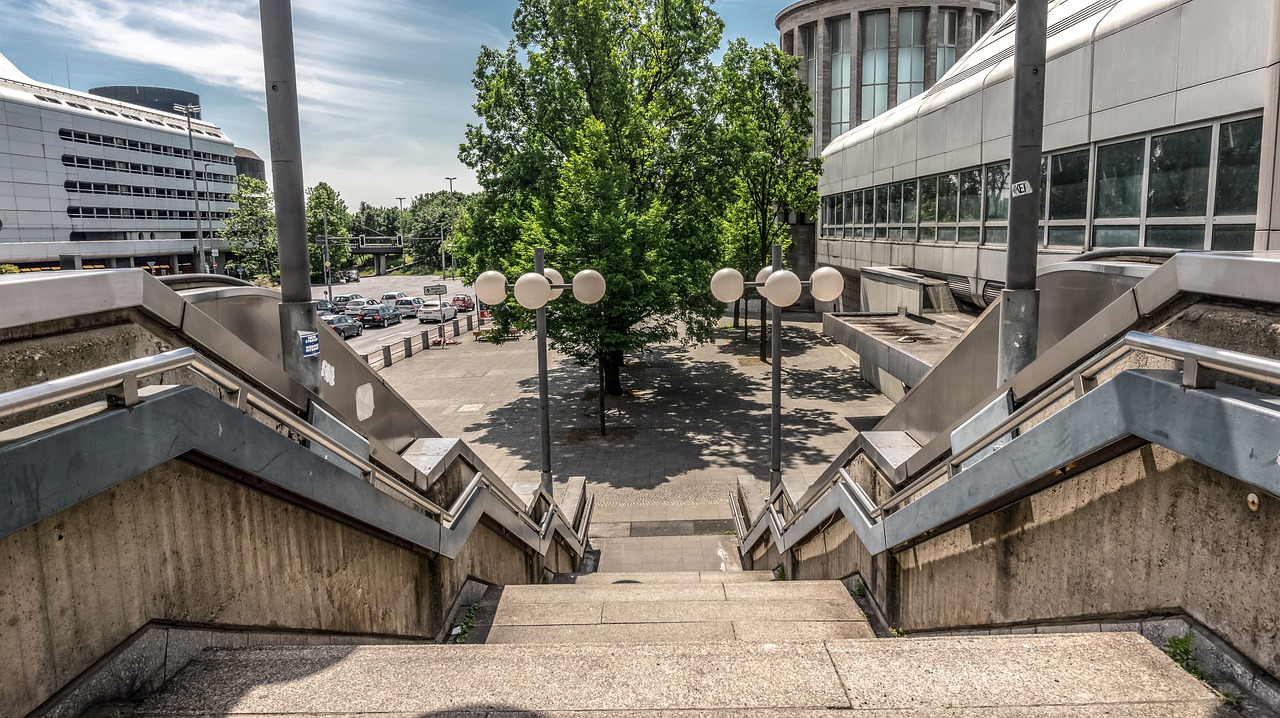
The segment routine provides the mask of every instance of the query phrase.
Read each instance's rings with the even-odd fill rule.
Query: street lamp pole
[[[524,308],[536,310],[540,432],[541,445],[540,468],[540,489],[550,500],[553,496],[549,407],[549,390],[546,330],[546,303],[555,299],[566,289],[570,289],[578,301],[588,305],[597,303],[605,295],[606,287],[605,278],[593,269],[582,270],[575,275],[571,284],[565,284],[562,275],[556,270],[545,266],[544,249],[538,246],[534,251],[534,271],[521,276],[514,285],[509,285],[504,274],[491,270],[481,273],[474,282],[476,297],[481,303],[492,306],[505,302],[509,291],[514,293],[518,303]]]
[[[195,260],[195,271],[202,274],[206,272],[202,224],[200,214],[200,206],[196,173],[196,165],[192,127],[192,114],[200,112],[200,106],[195,104],[174,104],[174,111],[183,113],[186,117],[189,146],[189,154],[195,210],[197,253]]]
[[[210,250],[216,249],[214,246],[214,237],[212,203],[209,180],[209,169],[211,163],[203,163],[205,174],[204,180],[206,195],[205,207],[209,210],[210,218],[209,222]],[[215,257],[213,263],[215,272],[217,263]]]
[[[770,484],[771,490],[781,483],[781,352],[782,308],[776,304],[771,304],[772,325],[771,330],[771,377],[772,381],[771,398],[771,419]],[[772,247],[772,274],[782,271],[781,245],[775,243]]]
[[[449,182],[449,191],[451,195],[453,192],[453,181],[457,179],[456,177],[448,177],[444,178]]]

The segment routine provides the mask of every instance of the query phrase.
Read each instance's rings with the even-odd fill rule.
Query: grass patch
[[[458,627],[458,630],[452,641],[457,644],[464,644],[470,631],[474,625],[474,622],[479,608],[479,604],[473,604],[468,609],[462,621]]]
[[[1206,679],[1195,663],[1192,653],[1194,646],[1194,634],[1189,630],[1185,635],[1171,637],[1166,640],[1163,650],[1174,662],[1190,674],[1200,680]]]

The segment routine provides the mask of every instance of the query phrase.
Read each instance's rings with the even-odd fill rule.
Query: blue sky
[[[396,198],[447,188],[444,177],[456,176],[455,190],[476,190],[473,173],[456,159],[467,122],[474,120],[471,79],[480,45],[506,46],[515,0],[293,0],[306,184],[326,181],[337,188],[353,209],[360,200],[394,206]],[[249,0],[0,0],[0,52],[32,79],[83,91],[98,85],[154,85],[186,89],[200,93],[205,119],[220,125],[234,141],[269,160],[257,1]],[[790,0],[720,0],[714,5],[726,23],[725,38],[744,37],[753,43],[778,42],[772,19]]]

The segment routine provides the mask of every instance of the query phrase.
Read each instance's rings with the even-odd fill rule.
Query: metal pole
[[[213,236],[214,232],[213,227],[212,206],[212,202],[209,183],[209,171],[210,163],[203,163],[205,174],[206,206],[210,211],[210,241],[211,249],[215,249],[213,246]],[[213,269],[216,270],[216,261],[215,259]],[[203,251],[201,251],[201,259],[203,263]]]
[[[328,234],[327,206],[322,207],[324,235],[323,239],[324,257],[324,271],[326,283],[326,297],[332,302],[332,271],[330,267],[330,238]]]
[[[770,430],[771,457],[770,488],[771,493],[778,488],[781,483],[781,333],[782,308],[771,303],[772,311],[771,360],[772,368],[772,406]],[[772,267],[774,272],[782,271],[781,245],[775,243],[772,248]]]
[[[282,298],[280,309],[284,369],[291,377],[316,392],[320,387],[320,357],[303,357],[299,332],[317,332],[318,328],[311,293],[306,225],[294,44],[290,0],[261,0],[260,9],[269,132],[279,248]]]
[[[186,117],[189,143],[190,162],[195,210],[197,253],[195,269],[197,273],[205,274],[206,270],[204,256],[204,250],[203,233],[200,212],[200,206],[196,173],[196,166],[191,119],[193,109],[189,106],[185,106],[184,113]]]
[[[1019,0],[1016,9],[1014,98],[1010,180],[1011,191],[1005,289],[1001,292],[998,358],[998,385],[1002,384],[1032,362],[1037,355],[1039,293],[1036,287],[1036,269],[1040,232],[1040,181],[1042,153],[1047,16],[1047,0]]]
[[[546,332],[546,305],[536,310],[536,320],[538,363],[539,406],[541,433],[541,474],[540,485],[542,490],[548,497],[552,496],[551,447],[549,416],[548,364]],[[544,272],[544,249],[539,247],[534,250],[535,272],[541,276]]]
[[[441,276],[442,280],[446,278],[444,259],[445,252],[444,245],[444,227],[442,223],[440,226],[440,246],[441,268]],[[542,270],[538,270],[540,274]]]

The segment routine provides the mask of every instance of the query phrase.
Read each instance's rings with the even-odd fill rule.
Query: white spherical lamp
[[[725,268],[716,272],[711,279],[711,291],[718,301],[729,303],[735,302],[743,295],[744,287],[744,280],[740,272],[731,268]]]
[[[792,305],[799,299],[802,289],[800,279],[794,273],[787,270],[780,270],[770,274],[765,281],[764,292],[770,303],[779,307],[784,307]]]
[[[836,269],[832,267],[823,267],[816,270],[811,277],[811,292],[816,301],[827,302],[835,301],[843,293],[844,283],[843,275]]]
[[[584,304],[594,304],[602,299],[606,291],[606,283],[604,277],[595,270],[587,269],[579,272],[575,275],[572,284],[575,298]]]
[[[474,285],[476,296],[482,304],[491,305],[501,304],[506,300],[507,290],[507,284],[505,276],[497,271],[490,270],[482,273],[476,278]]]
[[[771,266],[767,266],[760,269],[754,280],[754,282],[761,284],[765,283],[773,270]],[[768,299],[765,286],[760,286],[757,289],[761,296],[763,296]]]
[[[517,280],[514,286],[514,292],[517,302],[526,309],[538,309],[544,307],[549,300],[551,295],[550,282],[542,275],[530,272],[523,275]]]
[[[547,266],[542,272],[551,284],[564,284],[564,279],[560,272]],[[550,300],[554,300],[560,297],[564,289],[552,289]]]

